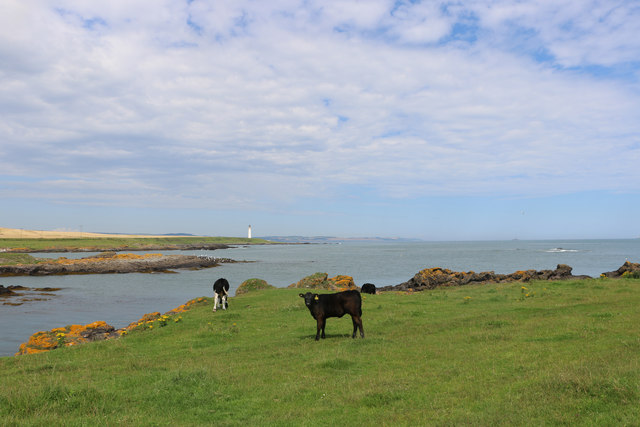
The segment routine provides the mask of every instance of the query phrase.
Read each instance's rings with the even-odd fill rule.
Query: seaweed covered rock
[[[0,285],[0,296],[12,296],[16,294],[13,290],[11,286],[5,288],[3,285]]]
[[[45,301],[56,295],[52,292],[58,291],[62,288],[42,287],[44,288],[33,288],[17,285],[10,285],[7,287],[0,285],[0,303],[3,305],[18,306],[29,301]]]
[[[256,278],[252,278],[244,281],[238,288],[236,291],[236,295],[240,295],[254,291],[266,289],[275,289],[275,286],[268,284],[265,280]]]
[[[318,273],[308,276],[293,284],[289,285],[289,288],[320,289],[335,291],[340,291],[354,289],[358,290],[351,276],[342,275],[338,275],[332,278],[329,278],[327,273]]]

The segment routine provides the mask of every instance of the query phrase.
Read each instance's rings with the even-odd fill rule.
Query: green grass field
[[[230,310],[212,313],[210,304],[183,313],[181,322],[129,334],[119,339],[32,355],[0,359],[0,424],[5,425],[352,425],[359,426],[374,425],[639,425],[640,414],[640,279],[597,279],[580,281],[519,284],[480,285],[409,294],[366,295],[363,305],[364,339],[351,339],[351,318],[327,320],[327,339],[315,342],[315,323],[295,289],[257,291],[230,299]]]
[[[231,237],[199,237],[195,236],[179,237],[168,236],[170,237],[150,238],[122,238],[118,237],[108,238],[88,238],[76,239],[72,238],[40,239],[0,239],[0,248],[35,250],[59,250],[85,248],[99,250],[107,248],[121,248],[124,250],[133,250],[143,248],[149,245],[172,245],[195,244],[226,244],[230,245],[247,244],[259,244],[272,243],[262,239],[254,239]]]

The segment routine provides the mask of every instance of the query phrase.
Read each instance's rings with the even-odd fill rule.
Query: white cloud
[[[389,22],[393,29],[392,32],[399,36],[401,41],[411,43],[431,43],[436,42],[450,32],[453,23],[450,17],[444,15],[441,4],[434,2],[410,3],[400,3],[394,10],[392,16]]]
[[[451,194],[540,196],[593,189],[637,191],[640,180],[637,172],[640,99],[636,76],[622,79],[564,67],[624,65],[638,56],[638,10],[630,1],[613,8],[604,3],[472,1],[454,6],[430,2],[398,4],[391,2],[181,2],[168,0],[163,2],[10,2],[0,21],[0,110],[0,171],[26,179],[19,185],[14,182],[0,189],[1,196],[51,197],[58,200],[150,205],[247,208],[254,204],[285,203],[313,193],[331,198],[344,185],[373,187],[381,197],[412,197]],[[455,23],[477,18],[476,40],[455,41]],[[514,47],[534,44],[553,54],[555,60],[539,63],[527,48],[520,52]]]
[[[577,67],[587,65],[613,66],[626,62],[637,62],[640,55],[640,7],[636,1],[609,2],[598,0],[579,0],[558,2],[553,0],[514,2],[506,0],[500,0],[491,2],[477,1],[469,9],[476,13],[484,27],[494,32],[496,39],[506,43],[522,43],[516,34],[520,31],[530,31],[527,37],[537,40],[537,47],[546,49],[554,57],[558,64],[564,67]]]

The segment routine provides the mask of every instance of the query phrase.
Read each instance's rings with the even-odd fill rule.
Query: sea
[[[621,239],[617,240],[565,240],[442,242],[346,242],[319,244],[251,245],[211,251],[168,251],[164,252],[235,259],[243,262],[223,264],[210,269],[179,271],[175,274],[161,273],[148,274],[143,273],[28,277],[0,277],[0,285],[18,285],[34,288],[62,288],[45,296],[33,295],[32,300],[16,306],[3,304],[8,298],[0,299],[0,357],[15,355],[21,343],[26,342],[33,333],[71,324],[87,324],[100,319],[117,328],[123,327],[150,312],[166,312],[194,298],[212,295],[212,284],[217,278],[226,277],[231,285],[231,296],[243,281],[252,278],[260,278],[277,287],[285,287],[315,272],[326,272],[331,277],[339,274],[352,276],[356,284],[372,283],[379,287],[404,283],[424,268],[441,267],[457,271],[493,271],[502,275],[529,269],[555,269],[558,264],[567,264],[573,267],[573,274],[599,277],[601,273],[618,269],[625,261],[640,262],[640,239]],[[37,257],[87,257],[94,253],[53,253],[31,254]],[[233,296],[229,301],[230,310],[234,305]]]

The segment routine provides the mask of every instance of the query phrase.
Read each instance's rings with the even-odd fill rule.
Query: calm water
[[[253,246],[211,251],[188,251],[180,253],[225,257],[256,262],[223,265],[219,267],[197,271],[185,271],[175,274],[127,274],[0,278],[0,284],[62,288],[50,300],[29,302],[19,306],[0,305],[0,356],[14,355],[20,344],[35,332],[69,324],[85,324],[101,319],[117,328],[122,327],[152,311],[166,312],[193,298],[212,295],[211,284],[219,277],[226,277],[232,285],[232,295],[241,282],[250,278],[261,278],[275,286],[284,287],[316,272],[325,272],[332,276],[339,274],[351,275],[358,286],[370,281],[378,286],[395,285],[408,280],[421,269],[429,267],[443,267],[458,271],[494,271],[498,273],[509,273],[523,269],[554,269],[558,263],[573,266],[573,275],[585,274],[596,278],[602,272],[615,270],[627,260],[640,263],[640,239],[627,240],[521,241],[485,242],[354,243],[315,245]],[[84,257],[91,254],[66,254],[33,254],[37,256],[59,257]],[[233,309],[233,297],[229,305]]]

